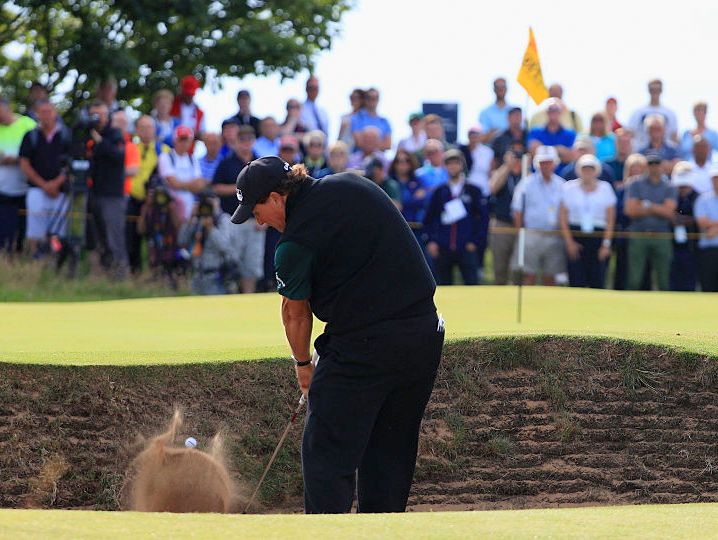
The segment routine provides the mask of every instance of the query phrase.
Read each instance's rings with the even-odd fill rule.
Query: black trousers
[[[435,262],[436,271],[438,276],[438,284],[443,285],[453,285],[453,272],[454,266],[458,266],[461,273],[464,285],[478,285],[479,260],[477,251],[471,252],[464,249],[455,251],[446,250],[441,247],[439,255]]]
[[[718,292],[718,248],[704,248],[699,250],[699,264],[698,269],[702,291],[707,292]]]
[[[358,511],[364,513],[401,512],[405,510],[415,468],[420,424],[433,387],[444,339],[444,332],[438,332],[436,315],[377,325],[368,331],[350,336],[320,336],[315,345],[321,357],[313,377],[309,393],[308,408],[302,446],[302,465],[304,480],[306,513],[345,513],[351,511],[355,490],[358,495]]]
[[[598,255],[602,242],[602,238],[598,237],[590,237],[574,236],[574,240],[582,247],[578,259],[575,261],[568,259],[567,267],[570,287],[577,287],[605,288],[605,278],[607,261],[599,261]],[[580,231],[580,227],[571,226],[571,231]],[[597,233],[603,232],[603,229],[595,229]]]

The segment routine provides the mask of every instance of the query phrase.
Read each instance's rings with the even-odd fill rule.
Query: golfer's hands
[[[311,363],[305,366],[295,366],[295,371],[298,383],[302,393],[306,398],[312,378],[315,365]]]

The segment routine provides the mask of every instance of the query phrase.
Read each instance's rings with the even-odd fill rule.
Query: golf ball
[[[195,438],[193,437],[188,437],[185,441],[185,447],[190,448],[194,448],[197,446],[197,442]]]

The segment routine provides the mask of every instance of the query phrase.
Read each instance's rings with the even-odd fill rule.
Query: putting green
[[[0,340],[0,361],[49,364],[134,364],[245,360],[286,356],[288,351],[279,317],[279,296],[270,294],[209,297],[191,297],[71,303],[7,303],[0,305],[0,320],[5,322]],[[513,287],[447,287],[439,289],[436,300],[447,321],[447,338],[452,339],[469,337],[532,334],[607,336],[673,346],[698,353],[718,355],[718,294],[630,292],[538,287],[524,289],[523,324],[516,323],[517,288]]]
[[[101,512],[45,510],[0,510],[0,531],[4,537],[17,539],[32,538],[76,539],[93,538],[195,538],[200,539],[231,538],[284,538],[317,540],[321,538],[364,539],[388,538],[405,539],[436,538],[623,538],[667,539],[715,537],[718,532],[718,504],[693,504],[689,505],[657,505],[539,510],[327,516],[269,515],[258,516],[178,514],[144,514]]]

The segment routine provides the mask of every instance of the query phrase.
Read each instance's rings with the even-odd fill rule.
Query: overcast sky
[[[671,2],[611,0],[587,4],[570,0],[543,2],[519,0],[503,3],[449,0],[436,1],[422,0],[358,0],[356,7],[343,17],[342,34],[328,51],[317,57],[316,72],[321,84],[319,103],[327,109],[332,123],[332,138],[337,134],[340,115],[348,111],[348,97],[353,87],[375,86],[381,91],[380,113],[390,119],[394,132],[394,143],[408,134],[407,116],[420,108],[423,101],[455,102],[459,103],[460,139],[464,140],[467,128],[478,120],[478,112],[492,101],[491,82],[497,76],[506,76],[509,87],[508,100],[524,108],[527,95],[515,80],[528,39],[528,27],[533,26],[546,83],[562,82],[566,104],[578,111],[587,126],[590,115],[603,108],[607,96],[615,95],[619,102],[619,120],[626,121],[632,110],[648,101],[646,81],[657,76],[664,80],[663,102],[677,112],[680,131],[692,126],[692,104],[699,99],[709,102],[709,125],[718,126],[717,77],[713,61],[718,47],[718,3],[706,0]],[[292,96],[303,100],[306,73],[281,85],[278,77],[262,78],[226,79],[224,89],[215,95],[203,89],[197,100],[207,113],[208,129],[218,129],[222,119],[236,112],[236,91],[247,87],[253,96],[253,113],[258,116],[272,115],[283,121],[285,101]],[[531,101],[530,112],[537,108]]]

